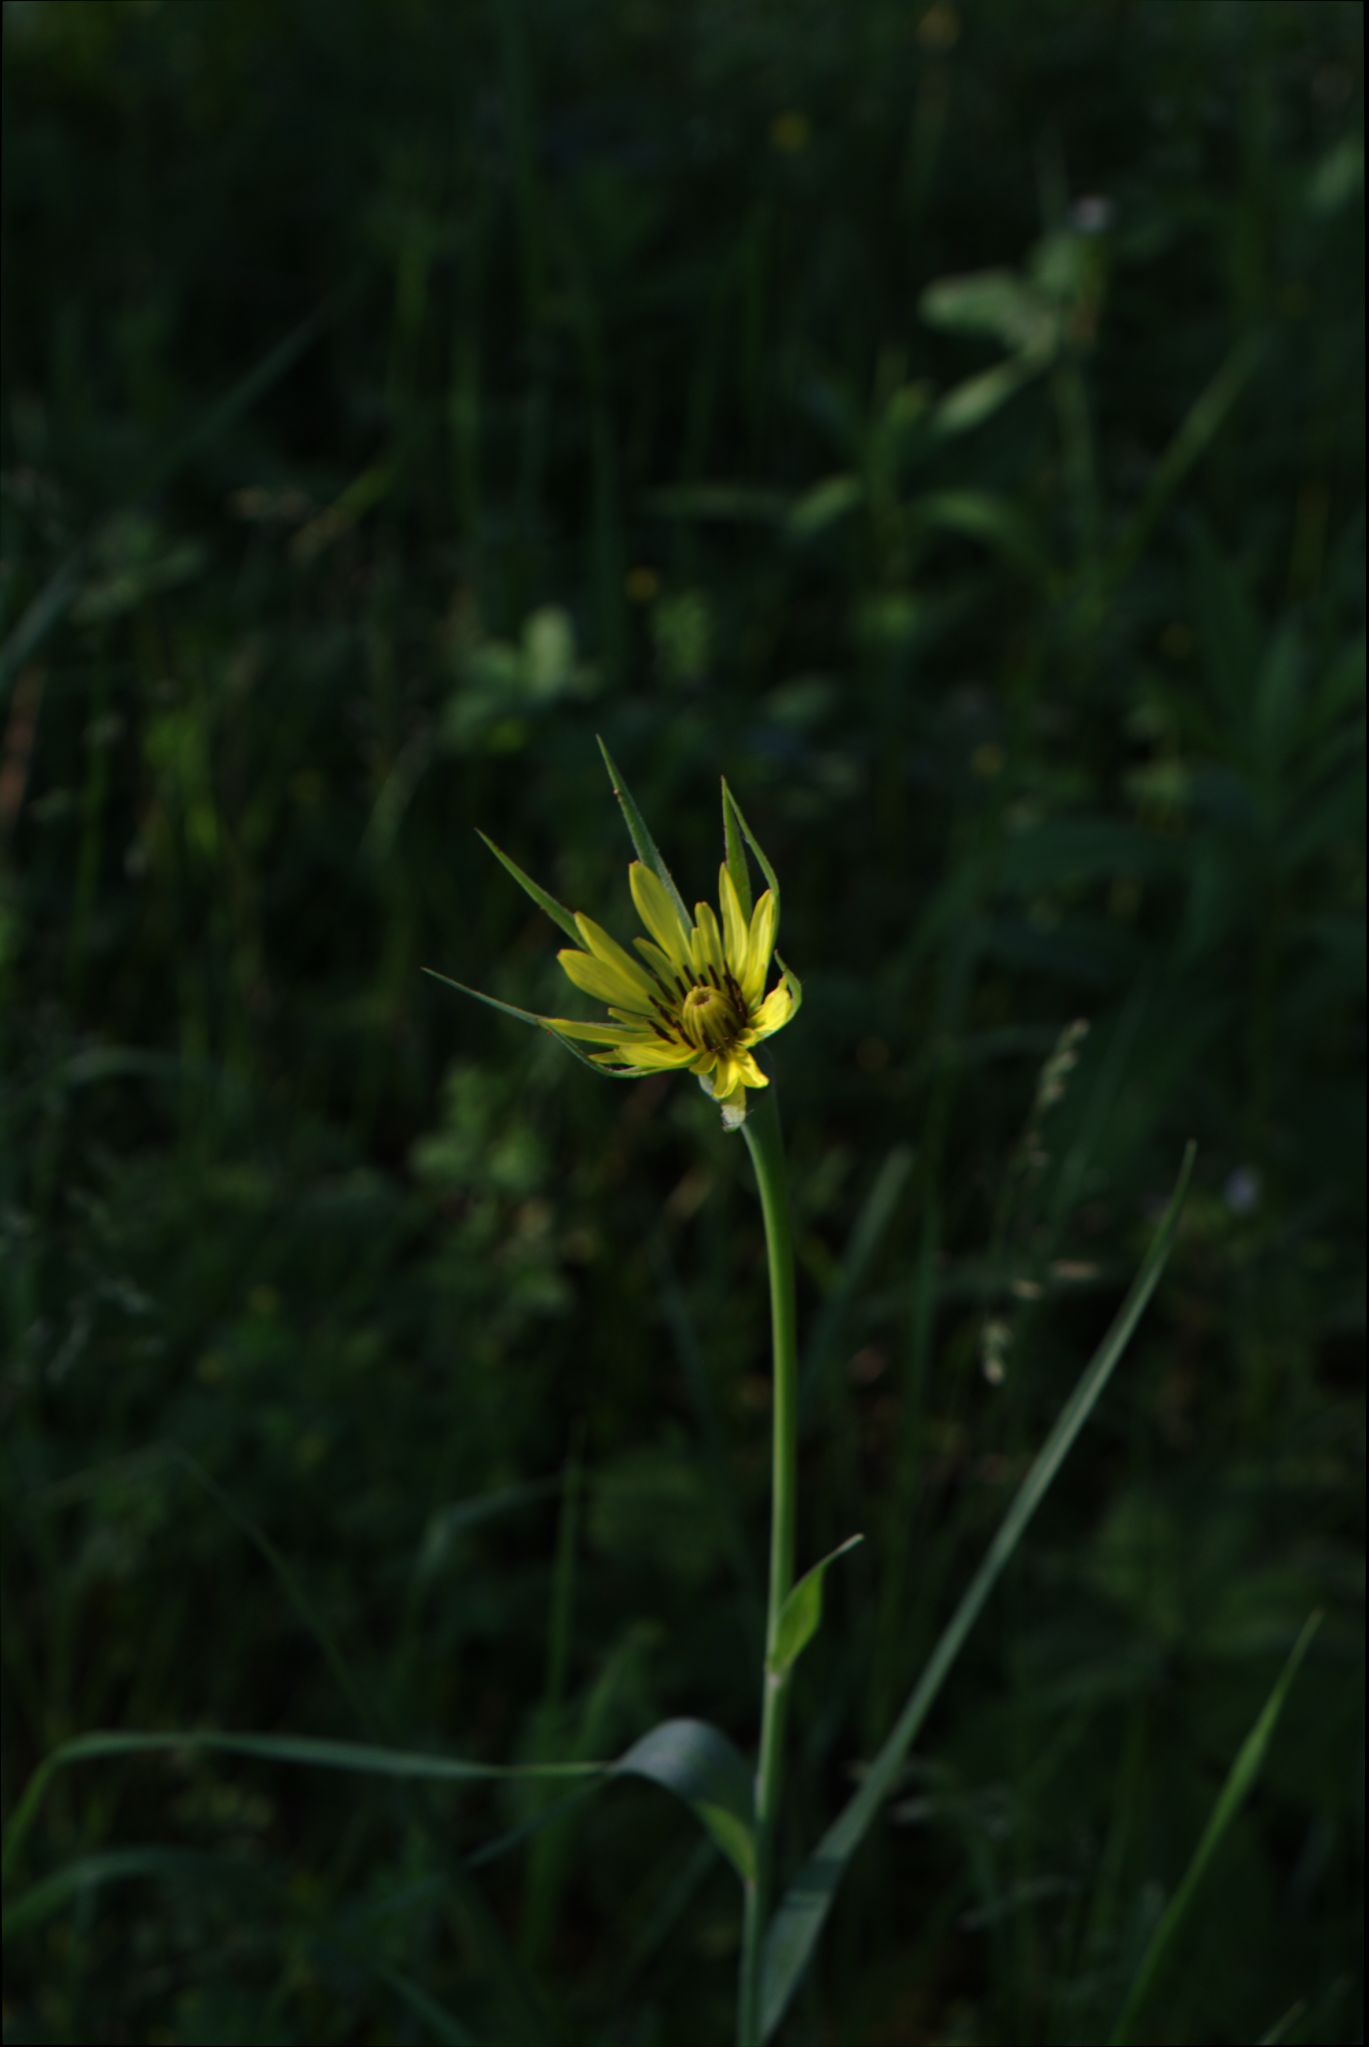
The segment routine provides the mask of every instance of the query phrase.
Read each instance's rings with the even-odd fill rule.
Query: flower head
[[[779,920],[779,883],[725,782],[723,786],[724,860],[719,873],[719,908],[698,902],[692,921],[638,809],[601,741],[600,746],[638,856],[628,871],[632,899],[647,936],[636,936],[630,953],[589,917],[559,904],[491,841],[484,842],[529,896],[577,943],[557,955],[574,987],[606,1004],[608,1017],[591,1021],[533,1015],[438,974],[434,977],[549,1033],[594,1070],[611,1078],[632,1079],[673,1070],[691,1072],[723,1109],[724,1124],[735,1129],[746,1117],[746,1091],[769,1085],[753,1048],[789,1022],[801,1003],[801,984],[774,952]],[[768,885],[752,908],[746,847],[754,854]],[[772,956],[779,966],[779,981],[767,992]]]
[[[658,875],[639,859],[629,869],[630,890],[647,937],[634,938],[635,958],[589,918],[579,913],[574,919],[584,949],[564,948],[557,957],[573,985],[607,1004],[610,1021],[585,1023],[558,1018],[545,1020],[561,1036],[606,1048],[591,1054],[595,1063],[625,1075],[680,1070],[694,1072],[717,1102],[745,1115],[745,1090],[769,1084],[751,1049],[788,1023],[798,1004],[791,975],[785,974],[767,995],[766,984],[776,936],[777,910],[773,890],[765,890],[748,919],[727,864],[719,869],[719,914],[707,903],[698,903],[690,924]]]

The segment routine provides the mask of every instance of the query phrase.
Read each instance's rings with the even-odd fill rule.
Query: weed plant
[[[753,1748],[769,1481],[763,1242],[742,1146],[680,1081],[599,1089],[545,1042],[449,1000],[425,965],[540,1013],[559,1004],[543,925],[472,835],[477,823],[574,907],[608,919],[619,849],[593,740],[601,731],[691,884],[716,868],[715,775],[727,772],[780,875],[804,1015],[774,1042],[795,1206],[803,1565],[860,1531],[799,1668],[778,1851],[782,1887],[860,1786],[1154,1235],[1190,1135],[1199,1157],[1163,1287],[874,1814],[778,2037],[792,2043],[1093,2041],[1356,2041],[1362,1997],[1363,915],[1362,13],[1342,4],[729,4],[16,0],[5,10],[0,988],[7,2036],[17,2041],[594,2041],[656,2047],[730,2037],[738,1956],[736,1882],[685,1806],[638,1777],[586,1788],[517,1774],[624,1755],[645,1729],[693,1715]],[[244,1733],[468,1761],[450,1780],[299,1767],[223,1746]],[[98,1728],[126,1743],[35,1780],[45,1757]],[[1271,1733],[1266,1710],[1312,1610],[1324,1614]]]

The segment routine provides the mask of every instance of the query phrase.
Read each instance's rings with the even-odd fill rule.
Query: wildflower
[[[801,984],[774,952],[779,920],[779,884],[724,782],[723,786],[724,858],[719,875],[719,909],[700,901],[691,919],[634,802],[604,748],[604,757],[638,855],[629,868],[630,893],[647,936],[636,937],[630,953],[586,914],[570,911],[542,889],[490,840],[484,841],[520,886],[577,944],[560,951],[559,962],[574,987],[606,1004],[607,1018],[591,1021],[535,1015],[449,980],[448,985],[549,1032],[582,1061],[609,1078],[633,1079],[668,1071],[690,1072],[722,1108],[725,1126],[736,1129],[745,1120],[747,1092],[769,1085],[753,1049],[792,1019],[801,1001]],[[750,846],[769,884],[753,907],[744,847]],[[778,962],[780,979],[767,993],[772,957]]]
[[[688,925],[659,877],[639,860],[628,871],[634,905],[650,938],[635,938],[636,959],[587,916],[574,915],[584,949],[566,948],[557,957],[573,985],[606,1003],[612,1023],[546,1019],[547,1026],[564,1037],[607,1048],[591,1054],[595,1063],[631,1075],[682,1069],[697,1074],[716,1101],[744,1112],[745,1091],[769,1084],[751,1048],[787,1024],[797,1004],[787,974],[768,994],[764,991],[776,936],[776,904],[772,890],[765,890],[747,921],[728,865],[719,868],[720,916],[706,901],[696,904],[694,924]]]

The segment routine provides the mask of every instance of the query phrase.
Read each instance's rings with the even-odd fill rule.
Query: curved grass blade
[[[1112,2047],[1126,2047],[1164,1961],[1189,1912],[1209,1864],[1255,1783],[1286,1698],[1323,1616],[1315,1611],[1304,1625],[1259,1716],[1239,1749],[1185,1874],[1155,1928],[1111,2037]]]
[[[422,968],[422,972],[437,981],[454,989],[491,1008],[545,1032],[560,1046],[596,1075],[613,1080],[627,1080],[639,1077],[635,1074],[620,1072],[596,1063],[571,1041],[561,1036],[546,1020],[535,1014],[501,1001],[429,968]]]
[[[826,1571],[832,1563],[864,1541],[864,1535],[857,1533],[835,1548],[816,1564],[791,1588],[780,1614],[774,1649],[766,1662],[771,1675],[782,1676],[789,1670],[816,1633],[822,1618],[824,1582]]]
[[[539,908],[568,934],[577,946],[583,946],[583,938],[571,912],[536,883],[482,831],[477,830],[477,835],[516,882]]]
[[[663,1722],[637,1741],[611,1769],[615,1775],[637,1775],[659,1784],[689,1805],[746,1884],[755,1880],[754,1789],[752,1773],[731,1741],[709,1723],[683,1718]]]
[[[6,1830],[2,1868],[8,1880],[47,1786],[58,1769],[77,1762],[158,1753],[199,1751],[241,1755],[259,1761],[429,1782],[504,1782],[533,1779],[590,1783],[620,1776],[642,1776],[686,1802],[744,1877],[751,1861],[751,1777],[742,1757],[725,1735],[705,1722],[681,1719],[660,1723],[615,1761],[502,1765],[344,1741],[297,1736],[201,1731],[155,1733],[114,1731],[80,1735],[56,1748],[35,1770]]]
[[[693,921],[639,809],[616,767],[603,739],[599,736],[598,743],[614,792],[624,816],[632,843],[639,857],[660,879],[688,930]]]
[[[1121,1309],[1073,1391],[1015,1497],[976,1574],[937,1643],[896,1724],[869,1767],[859,1789],[826,1834],[787,1892],[767,1932],[764,1967],[762,2037],[768,2039],[779,2023],[813,1953],[847,1865],[892,1789],[905,1757],[994,1586],[1016,1548],[1124,1352],[1165,1267],[1175,1239],[1193,1167],[1196,1146],[1189,1143],[1169,1206]]]

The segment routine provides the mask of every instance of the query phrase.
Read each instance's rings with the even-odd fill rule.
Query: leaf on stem
[[[784,1603],[776,1630],[775,1644],[767,1660],[767,1668],[774,1676],[782,1676],[789,1670],[816,1633],[822,1617],[825,1574],[832,1563],[864,1541],[864,1535],[858,1533],[847,1539],[812,1567],[791,1589]]]

